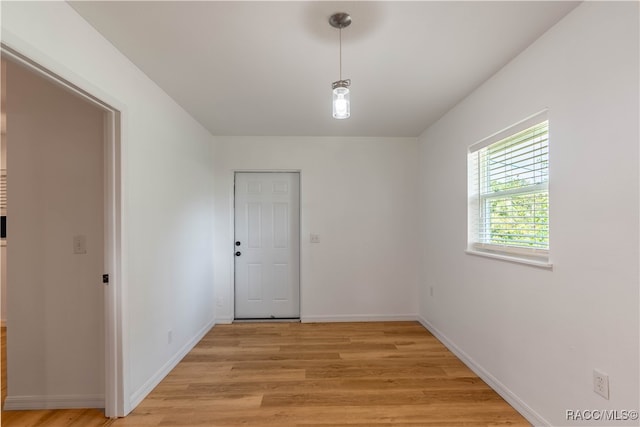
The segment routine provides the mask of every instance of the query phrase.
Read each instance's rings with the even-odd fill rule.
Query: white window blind
[[[7,207],[7,180],[6,169],[1,169],[0,172],[0,212],[2,216],[6,215]]]
[[[549,245],[549,201],[548,192],[549,170],[549,156],[548,121],[545,114],[537,115],[509,129],[484,140],[470,148],[468,159],[469,181],[469,249],[533,258],[547,258]]]

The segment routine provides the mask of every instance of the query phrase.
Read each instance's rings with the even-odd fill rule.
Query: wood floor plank
[[[45,425],[55,427],[150,426],[229,427],[365,427],[529,426],[521,416],[417,322],[375,322],[314,324],[286,323],[244,323],[216,326],[200,342],[136,409],[126,419],[106,420],[100,410],[44,411],[8,411],[2,413],[2,425],[26,427]]]

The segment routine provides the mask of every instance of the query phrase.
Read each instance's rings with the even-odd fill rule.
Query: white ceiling
[[[502,67],[578,4],[574,2],[455,2],[451,1],[405,2],[259,2],[82,1],[70,3],[80,14],[214,135],[379,136],[416,136]],[[343,77],[352,79],[351,94],[352,114],[349,120],[334,120],[331,115],[331,82],[338,79],[338,31],[328,25],[328,17],[337,10],[350,13],[354,22],[343,31]]]

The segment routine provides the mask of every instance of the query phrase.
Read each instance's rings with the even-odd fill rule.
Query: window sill
[[[553,268],[553,264],[547,261],[541,261],[503,254],[493,253],[475,250],[468,249],[464,251],[467,253],[467,254],[500,260],[515,263],[523,264],[545,269],[551,270]]]

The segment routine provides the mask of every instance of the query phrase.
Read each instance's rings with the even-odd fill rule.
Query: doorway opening
[[[0,297],[7,302],[7,320],[8,358],[2,369],[7,369],[8,393],[4,409],[61,409],[74,407],[103,408],[107,417],[124,416],[120,284],[120,112],[109,105],[70,82],[62,78],[9,47],[2,44],[3,79],[17,75],[15,104],[4,105],[6,92],[10,96],[14,82],[9,80],[3,90],[2,117],[7,126],[6,139],[8,154],[3,153],[3,161],[7,159],[7,261],[2,263],[3,276],[7,271],[7,292]],[[20,388],[30,380],[44,382],[43,393],[28,395]],[[65,385],[57,377],[56,370],[67,366]],[[28,281],[16,274],[28,268],[32,273]],[[34,332],[25,349],[31,351],[23,359],[25,337]],[[32,358],[40,358],[36,369],[28,370]],[[55,100],[41,98],[43,92],[55,94]],[[52,393],[52,382],[61,385]],[[94,349],[84,345],[82,341],[90,341]],[[39,119],[38,127],[29,121]],[[22,312],[28,308],[30,319]],[[84,107],[88,113],[78,114]],[[81,371],[90,379],[81,378]]]

